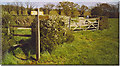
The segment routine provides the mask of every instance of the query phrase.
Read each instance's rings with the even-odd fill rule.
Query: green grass
[[[95,20],[88,20],[91,22],[97,21]]]
[[[31,35],[31,29],[16,29],[15,31],[14,29],[14,34],[18,34],[27,35]],[[32,37],[24,37],[18,36],[14,36],[14,39],[17,41],[29,39]]]
[[[2,64],[5,65],[11,65],[15,64],[13,65],[20,64],[30,64],[30,61],[28,60],[25,61],[17,58],[14,56],[12,52],[8,53],[8,51],[5,55],[5,57],[3,57]],[[21,56],[23,56],[22,54]],[[19,49],[19,48],[18,47],[18,49]]]
[[[58,45],[50,54],[48,51],[41,53],[41,57],[39,61],[38,62],[31,60],[30,59],[26,61],[25,59],[24,62],[25,63],[22,63],[23,60],[18,59],[11,54],[12,53],[7,53],[4,59],[4,60],[3,64],[79,64],[81,65],[86,64],[84,65],[89,64],[118,64],[119,59],[118,52],[119,45],[118,40],[119,42],[119,38],[118,33],[119,35],[118,28],[118,19],[112,18],[113,19],[109,19],[110,24],[110,28],[109,29],[94,31],[83,31],[75,32],[73,33],[75,37],[73,42],[69,43],[63,43],[63,45]],[[23,57],[21,56],[25,54],[23,53],[21,48],[16,48],[18,49],[15,49],[17,56],[19,54],[23,54],[19,57]],[[33,56],[31,57],[36,58],[34,53],[33,55],[30,51],[26,52],[29,54],[27,57]],[[28,48],[30,47],[26,47],[26,49]],[[24,57],[26,57],[25,55]]]
[[[54,49],[50,55],[48,52],[46,52],[42,54],[41,55],[41,63],[46,64],[118,64],[118,19],[109,19],[111,27],[109,28],[111,29],[106,29],[102,31],[98,30],[100,31],[86,31],[76,32],[74,33],[75,39],[72,43],[64,43],[63,45],[59,45],[55,50]]]
[[[24,34],[22,35],[26,34],[31,35],[31,29],[16,29],[14,32],[14,34]]]

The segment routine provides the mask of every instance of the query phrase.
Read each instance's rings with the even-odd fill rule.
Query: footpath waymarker
[[[42,15],[44,15],[42,11],[37,12],[39,11],[31,11],[31,15],[39,15],[37,14]]]
[[[31,11],[31,15],[37,15],[37,11]]]

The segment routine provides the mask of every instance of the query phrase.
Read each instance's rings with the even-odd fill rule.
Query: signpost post
[[[38,7],[37,11],[31,11],[31,15],[37,15],[37,19],[36,28],[36,60],[39,60],[40,58],[40,20],[43,19],[48,19],[50,17],[48,16],[44,16],[43,17],[43,12],[38,10],[40,9]],[[38,16],[41,15],[42,15],[42,16]]]
[[[36,37],[36,60],[39,60],[40,58],[40,28],[39,15],[39,9],[38,7],[37,17],[37,21],[38,19],[37,24],[37,29],[36,34],[37,32]]]
[[[36,27],[37,25],[36,30],[36,60],[39,60],[40,58],[40,26],[39,15],[43,15],[43,12],[39,12],[39,8],[38,7],[37,11],[31,11],[31,15],[37,15],[37,20]]]

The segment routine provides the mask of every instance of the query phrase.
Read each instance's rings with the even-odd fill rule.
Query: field
[[[48,51],[41,53],[41,57],[39,61],[37,63],[34,59],[36,58],[35,53],[35,51],[32,46],[28,45],[27,46],[23,48],[19,47],[11,51],[6,53],[4,58],[3,60],[3,64],[81,64],[79,65],[86,64],[118,64],[119,58],[118,53],[119,43],[119,35],[118,28],[119,22],[118,24],[118,19],[112,18],[109,19],[110,27],[111,28],[107,29],[94,31],[83,31],[73,32],[74,36],[74,41],[70,43],[63,43],[62,45],[58,45],[54,51],[53,49],[51,53],[48,52]],[[23,37],[24,38],[19,37],[15,37],[15,40],[19,42],[20,40],[24,40],[24,41],[29,43],[33,43],[30,38],[27,38]],[[30,31],[30,30],[26,31],[23,31],[23,33],[27,34],[31,34]],[[21,31],[16,31],[16,33],[21,34]]]

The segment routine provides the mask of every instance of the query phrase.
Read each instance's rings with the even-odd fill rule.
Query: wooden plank
[[[45,18],[45,20],[50,18],[48,17],[50,16],[44,15],[39,15],[39,20],[44,20]]]
[[[22,26],[10,25],[10,27],[17,27],[15,28],[19,27],[30,28],[33,26]]]
[[[32,29],[30,28],[16,28],[19,29]]]
[[[99,19],[98,22],[98,26],[97,30],[99,30]]]
[[[8,35],[10,35],[10,26],[8,24]],[[10,20],[8,23],[10,24]]]
[[[27,35],[17,34],[13,34],[13,36],[20,36],[27,37],[31,37],[31,35]]]
[[[17,44],[13,45],[13,47],[18,47],[24,45],[22,44]]]

